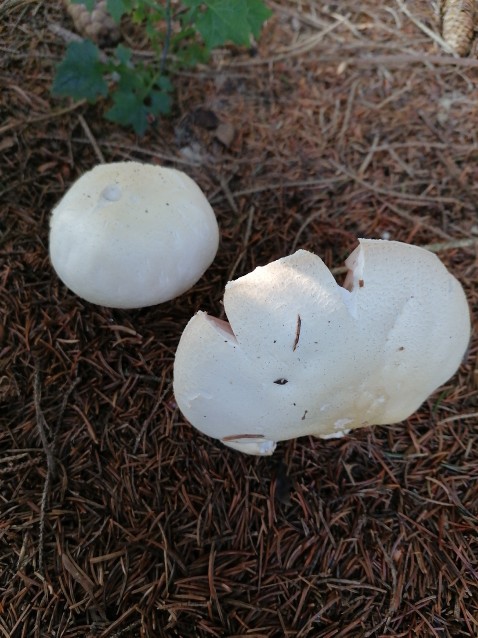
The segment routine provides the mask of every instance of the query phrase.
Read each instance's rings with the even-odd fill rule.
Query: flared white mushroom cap
[[[435,255],[424,249],[398,242],[362,239],[345,263],[349,269],[344,288],[340,287],[320,257],[303,250],[258,269],[226,285],[224,304],[229,323],[199,312],[190,320],[183,333],[177,350],[174,369],[174,389],[177,403],[186,418],[203,433],[221,439],[226,445],[250,454],[272,454],[277,441],[311,434],[326,438],[367,425],[399,422],[411,415],[432,392],[454,374],[461,362],[470,338],[469,310],[463,289]]]
[[[211,263],[217,251],[219,239],[218,225],[213,211],[205,196],[195,182],[185,174],[174,169],[133,162],[119,162],[97,166],[77,180],[71,187],[53,211],[50,226],[50,256],[53,267],[62,281],[79,296],[95,304],[118,308],[137,308],[165,302],[181,294],[194,285]]]

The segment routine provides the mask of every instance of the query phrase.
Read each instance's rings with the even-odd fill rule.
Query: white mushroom
[[[461,362],[470,338],[470,316],[463,288],[435,255],[425,249],[393,241],[363,239],[346,261],[349,270],[344,287],[340,287],[319,256],[302,250],[259,269],[226,285],[224,304],[229,323],[199,312],[190,320],[183,333],[177,350],[174,369],[174,388],[177,404],[187,419],[199,430],[238,450],[253,454],[272,454],[278,441],[311,434],[324,438],[367,425],[397,423],[412,414],[430,394],[454,374]]]
[[[137,308],[165,302],[183,293],[195,284],[211,263],[217,251],[219,239],[218,225],[213,211],[205,196],[195,182],[185,174],[174,169],[133,162],[120,162],[96,166],[77,180],[52,212],[50,228],[50,256],[53,267],[62,281],[76,294],[92,303],[117,308]]]

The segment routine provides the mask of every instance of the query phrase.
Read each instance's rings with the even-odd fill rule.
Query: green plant
[[[153,0],[107,0],[108,11],[117,23],[126,15],[143,28],[154,56],[147,62],[137,58],[129,47],[120,44],[108,55],[90,40],[70,43],[62,61],[58,64],[52,88],[53,96],[70,96],[76,100],[85,99],[92,103],[109,96],[110,106],[104,115],[108,120],[124,125],[131,125],[139,135],[144,134],[150,121],[159,115],[168,114],[171,110],[173,86],[171,79],[179,70],[208,61],[211,50],[228,42],[241,46],[250,44],[251,35],[258,38],[262,24],[272,14],[262,0],[189,0],[157,2]],[[94,7],[95,0],[72,0],[77,4],[84,4],[90,12]]]

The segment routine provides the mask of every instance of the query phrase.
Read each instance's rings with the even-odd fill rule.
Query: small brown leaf
[[[233,125],[229,123],[221,123],[216,129],[214,134],[215,138],[225,146],[228,147],[232,144],[235,134],[235,129]]]

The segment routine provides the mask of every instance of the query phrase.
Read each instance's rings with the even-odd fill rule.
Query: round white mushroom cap
[[[118,308],[137,308],[160,303],[173,299],[193,286],[213,261],[218,248],[219,232],[215,215],[208,201],[196,183],[182,171],[136,162],[119,162],[96,166],[77,180],[70,188],[52,212],[50,227],[50,258],[55,271],[68,288],[87,301],[100,305]]]
[[[310,434],[326,438],[368,425],[400,422],[416,411],[425,399],[456,372],[467,348],[470,336],[470,316],[465,294],[460,284],[435,255],[425,249],[393,241],[361,239],[359,245],[345,262],[349,270],[344,287],[339,286],[319,256],[303,250],[260,268],[226,285],[224,304],[229,323],[199,312],[188,323],[180,339],[174,366],[174,388],[177,404],[187,419],[199,430],[242,452],[261,455],[273,453],[277,441]]]

